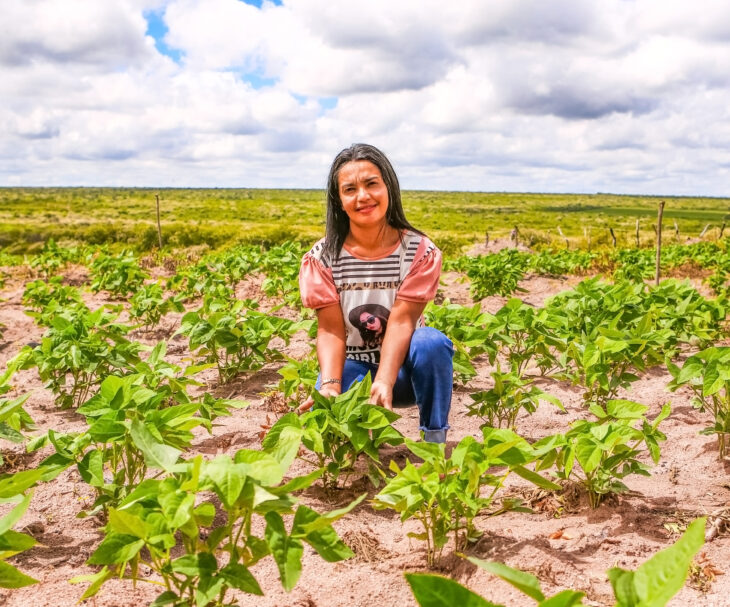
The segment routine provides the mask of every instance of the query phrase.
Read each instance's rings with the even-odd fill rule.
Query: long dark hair
[[[371,145],[362,143],[356,143],[341,151],[335,158],[330,169],[327,187],[327,206],[325,250],[332,260],[339,256],[346,237],[349,231],[349,218],[343,209],[339,194],[339,170],[348,162],[365,160],[374,164],[380,171],[387,190],[389,203],[386,215],[386,222],[399,231],[404,230],[409,230],[422,235],[423,233],[412,226],[406,219],[401,200],[400,188],[397,176],[390,162],[383,152]]]

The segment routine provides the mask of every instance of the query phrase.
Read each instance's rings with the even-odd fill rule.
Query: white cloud
[[[237,0],[5,0],[0,7],[0,184],[81,184],[322,187],[333,154],[354,141],[370,141],[390,154],[405,186],[422,188],[723,194],[730,161],[730,4],[717,0],[647,0],[588,3],[581,0],[503,0],[458,2],[287,0],[281,6],[265,2],[261,10]],[[150,10],[169,28],[163,43],[180,54],[177,61],[160,53],[146,30]],[[335,107],[320,100],[335,97]]]

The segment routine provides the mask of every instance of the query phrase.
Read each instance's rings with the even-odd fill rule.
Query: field
[[[311,392],[316,369],[312,351],[313,315],[299,307],[296,274],[303,247],[321,234],[322,194],[316,191],[162,191],[162,222],[169,246],[155,252],[154,190],[0,190],[0,223],[11,237],[0,256],[0,544],[0,599],[7,605],[74,605],[87,593],[85,604],[102,606],[144,604],[182,604],[409,606],[418,604],[403,574],[430,572],[455,580],[498,606],[532,606],[536,600],[462,557],[500,562],[535,575],[547,597],[569,588],[586,594],[556,605],[615,605],[608,569],[634,570],[660,550],[675,543],[695,518],[706,517],[705,542],[644,573],[652,586],[668,578],[678,583],[669,605],[729,606],[730,493],[727,439],[730,434],[730,353],[727,330],[728,241],[718,237],[727,209],[725,200],[667,199],[667,231],[660,286],[653,286],[654,252],[649,246],[657,201],[629,197],[409,192],[403,197],[410,219],[450,251],[436,303],[426,311],[427,323],[444,331],[456,345],[455,387],[446,452],[430,451],[419,441],[417,408],[400,407],[393,421],[354,391],[339,402],[318,402],[311,415],[290,412]],[[605,246],[608,225],[620,236],[617,248]],[[641,218],[641,249],[633,246],[636,217]],[[518,224],[520,243],[508,238]]]
[[[276,244],[289,240],[313,241],[322,234],[324,213],[324,192],[317,190],[174,190],[90,188],[0,188],[0,247],[9,247],[12,253],[32,250],[50,238],[60,241],[76,241],[98,244],[116,242],[144,250],[157,246],[155,195],[159,195],[161,220],[166,245],[177,247],[206,244],[213,247],[242,243]],[[620,246],[634,245],[637,219],[642,243],[653,242],[659,198],[601,194],[570,195],[407,191],[403,193],[404,206],[412,223],[427,232],[448,253],[456,254],[461,247],[484,241],[487,233],[493,238],[506,237],[516,225],[528,244],[565,246],[565,241],[558,229],[571,241],[573,247],[588,248],[612,243],[609,228],[613,228]],[[730,200],[717,198],[669,198],[666,202],[663,226],[669,236],[675,239],[675,221],[682,240],[698,236],[709,223],[715,238],[730,213]]]

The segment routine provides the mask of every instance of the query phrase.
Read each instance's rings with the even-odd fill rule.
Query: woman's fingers
[[[297,408],[297,412],[299,413],[303,413],[307,411],[312,407],[314,403],[314,399],[310,396],[301,405]]]
[[[379,405],[384,407],[387,409],[392,410],[392,388],[384,383],[378,382],[374,382],[372,386],[370,394],[372,404]]]

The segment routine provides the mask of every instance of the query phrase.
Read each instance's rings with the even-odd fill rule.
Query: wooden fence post
[[[568,238],[567,237],[566,238],[561,228],[558,224],[557,229],[561,237],[564,238],[564,239],[566,243],[566,249],[569,249],[570,247]]]
[[[613,243],[613,247],[616,248],[617,244],[617,241],[616,236],[612,227],[609,227],[610,234],[612,238]]]
[[[659,204],[656,235],[657,244],[656,255],[655,278],[655,284],[658,285],[660,280],[660,269],[661,251],[662,229],[662,220],[665,201],[661,201]]]
[[[156,207],[157,223],[158,235],[159,249],[161,250],[163,245],[162,240],[162,235],[160,217],[160,201],[159,194],[155,194],[156,202]]]
[[[636,221],[635,232],[636,248],[640,248],[639,224],[639,219],[637,217]]]
[[[706,224],[706,225],[700,234],[699,237],[700,238],[704,237],[705,233],[706,233],[710,226],[710,224]]]

